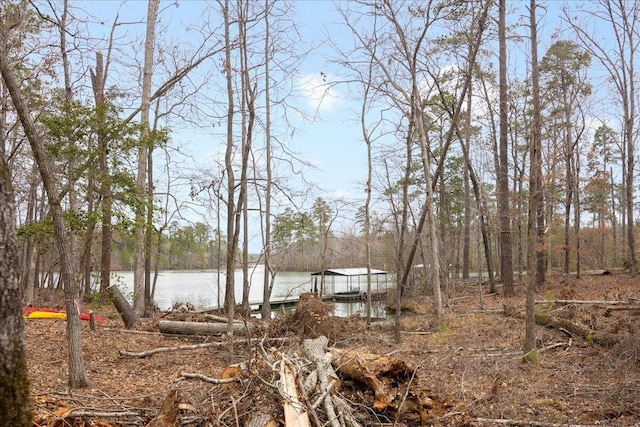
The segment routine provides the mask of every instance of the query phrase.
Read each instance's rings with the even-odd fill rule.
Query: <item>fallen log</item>
[[[402,417],[415,414],[419,417],[421,425],[426,425],[428,417],[428,411],[433,408],[435,404],[426,391],[411,386],[417,369],[411,364],[401,359],[372,353],[366,353],[356,350],[349,350],[332,348],[331,352],[334,358],[333,363],[338,373],[365,385],[374,391],[373,409],[379,412],[386,410],[398,417]]]
[[[534,304],[557,305],[567,305],[571,304],[584,305],[597,305],[616,306],[620,306],[631,309],[636,308],[640,308],[636,301],[602,300],[537,300]]]
[[[604,347],[612,347],[618,343],[618,338],[613,335],[600,332],[584,327],[569,320],[561,317],[551,315],[553,314],[537,312],[535,315],[535,323],[544,326],[553,328],[571,335],[581,337],[586,341],[595,343]],[[513,307],[509,306],[504,306],[504,316],[513,317],[521,320],[525,319],[523,313],[519,312]]]
[[[126,328],[131,329],[137,321],[137,316],[131,305],[121,292],[116,284],[113,284],[106,288],[107,295],[112,299],[114,306],[120,315]]]
[[[203,316],[206,319],[210,320],[214,322],[225,323],[229,320],[225,317],[208,314],[204,313]],[[234,320],[233,323],[235,324],[237,323],[242,324],[244,323],[240,320]]]
[[[613,347],[619,340],[614,336],[602,333],[596,333],[596,331],[586,328],[567,319],[557,317],[543,313],[535,313],[535,322],[541,325],[555,328],[561,330],[563,329],[582,338],[586,341],[590,341],[605,347]]]
[[[160,332],[167,334],[205,335],[220,335],[227,332],[227,324],[222,323],[200,322],[172,321],[168,320],[162,320],[158,322]],[[233,330],[238,331],[243,329],[244,325],[240,323],[233,323]]]
[[[332,348],[331,352],[334,358],[333,362],[338,372],[365,385],[374,391],[374,396],[373,409],[380,412],[386,409],[395,398],[395,394],[381,379],[381,377],[387,377],[395,381],[399,381],[409,378],[414,370],[413,366],[400,359],[370,353],[366,353],[355,350],[349,350]]]

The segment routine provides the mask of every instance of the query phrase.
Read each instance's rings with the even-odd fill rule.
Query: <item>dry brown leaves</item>
[[[435,403],[424,423],[445,426],[490,426],[479,419],[508,419],[543,423],[624,426],[640,424],[640,313],[629,310],[609,310],[603,306],[580,305],[548,308],[574,322],[617,337],[618,343],[612,348],[606,348],[555,329],[537,327],[538,348],[549,347],[535,363],[523,363],[520,349],[524,334],[523,321],[501,314],[505,304],[521,311],[524,300],[522,287],[516,288],[522,295],[506,299],[500,296],[484,296],[481,307],[477,283],[448,287],[446,313],[442,318],[434,318],[429,294],[411,298],[423,314],[407,315],[402,322],[402,343],[395,343],[393,322],[380,322],[366,330],[361,319],[335,319],[313,300],[296,315],[277,319],[255,339],[221,346],[158,354],[145,359],[122,358],[119,350],[142,351],[158,347],[186,345],[223,338],[180,337],[125,331],[110,308],[93,308],[98,315],[112,316],[112,320],[92,331],[83,324],[83,347],[90,389],[67,390],[65,322],[58,320],[31,320],[26,322],[26,339],[36,421],[42,426],[142,426],[156,415],[169,392],[179,389],[184,400],[179,415],[181,425],[200,426],[243,425],[257,411],[281,420],[281,401],[272,386],[278,379],[269,363],[259,355],[259,338],[277,336],[291,339],[264,344],[264,349],[292,355],[299,354],[302,338],[326,335],[338,347],[402,358],[417,367],[414,386]],[[640,300],[640,280],[620,273],[607,276],[585,277],[569,285],[553,280],[537,297],[546,300],[573,298],[583,300]],[[396,413],[376,413],[370,409],[374,394],[354,381],[344,381],[340,392],[368,415],[370,422],[396,422]],[[233,388],[191,380],[179,380],[183,371],[219,378],[226,367],[237,362],[248,362],[252,373]],[[135,328],[140,332],[156,330],[157,319],[150,319]],[[102,417],[73,415],[79,413],[112,413]],[[416,419],[403,419],[397,425],[417,425]]]

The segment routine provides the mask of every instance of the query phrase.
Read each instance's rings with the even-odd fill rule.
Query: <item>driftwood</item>
[[[224,334],[227,330],[227,324],[222,323],[200,322],[172,321],[166,320],[162,320],[158,322],[160,332],[168,334],[204,335],[219,335]],[[233,323],[233,330],[236,331],[242,330],[245,326],[241,323]]]

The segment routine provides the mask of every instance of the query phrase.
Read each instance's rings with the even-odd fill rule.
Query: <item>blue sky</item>
[[[306,178],[322,188],[317,195],[329,200],[340,198],[358,201],[347,215],[353,218],[353,212],[364,200],[364,182],[366,178],[366,148],[362,140],[358,116],[359,102],[350,95],[347,87],[340,85],[333,86],[327,94],[322,86],[321,72],[325,74],[328,82],[337,81],[340,70],[326,61],[332,53],[327,40],[330,36],[335,43],[350,43],[351,35],[340,24],[343,18],[335,11],[333,1],[313,0],[294,1],[296,21],[305,44],[318,46],[301,64],[299,85],[303,96],[297,98],[298,106],[314,116],[313,120],[299,121],[295,123],[299,130],[286,143],[307,161],[318,168],[305,171]],[[122,2],[107,0],[94,2],[78,2],[85,12],[101,18],[104,24],[91,27],[107,36],[117,12],[121,21],[139,22],[130,26],[121,27],[117,30],[120,36],[142,38],[146,16],[147,2],[142,0]],[[172,38],[187,43],[190,36],[184,33],[184,24],[201,20],[204,2],[192,0],[176,2],[161,2],[161,25],[167,25]],[[212,136],[208,130],[184,127],[174,134],[173,143],[181,146],[200,161],[209,157],[215,157],[224,147],[220,138]],[[522,10],[521,14],[512,15],[508,18],[512,21],[526,17],[527,2],[509,2],[510,5]],[[538,55],[544,55],[544,44],[552,30],[547,23],[540,37],[542,45]],[[554,10],[561,2],[550,2],[548,6]],[[524,67],[511,59],[511,67]],[[547,17],[553,18],[558,15],[551,10]],[[155,86],[161,81],[157,78]]]
[[[299,70],[301,77],[298,82],[303,97],[298,99],[299,107],[313,116],[313,120],[296,121],[295,125],[299,128],[294,137],[286,142],[307,161],[318,168],[304,170],[307,180],[316,183],[322,190],[318,195],[328,199],[335,197],[364,198],[363,183],[366,178],[366,149],[361,140],[357,114],[353,103],[348,99],[346,87],[336,86],[324,93],[326,89],[320,88],[321,72],[329,74],[328,79],[335,79],[326,60],[329,50],[325,43],[328,33],[335,39],[340,39],[342,29],[335,25],[341,20],[331,1],[318,1],[307,0],[295,2],[296,21],[305,44],[319,46],[302,63]],[[119,13],[119,21],[139,22],[140,24],[117,28],[116,35],[140,38],[143,34],[148,2],[142,1],[106,1],[77,2],[84,12],[99,17],[103,24],[91,26],[94,37],[107,37],[116,14]],[[179,37],[184,24],[200,20],[205,2],[187,0],[176,2],[161,1],[160,25],[169,25],[169,31],[177,32],[172,37]],[[173,142],[182,146],[200,161],[205,156],[215,156],[223,144],[217,144],[207,130],[183,128],[174,134]],[[154,88],[161,80],[156,79]]]

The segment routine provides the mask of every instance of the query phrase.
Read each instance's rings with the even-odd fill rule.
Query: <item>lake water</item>
[[[225,272],[214,270],[173,270],[159,272],[155,292],[154,301],[161,310],[169,310],[176,304],[191,304],[198,310],[213,309],[224,303]],[[301,293],[310,292],[312,284],[310,274],[305,272],[279,272],[276,277],[271,297],[272,301],[298,297]],[[249,270],[250,283],[249,302],[255,306],[262,302],[264,266],[259,265]],[[112,283],[117,283],[124,295],[130,298],[133,292],[133,271],[117,271],[112,273]],[[365,313],[365,302],[334,302],[334,315],[344,317],[358,312]],[[238,303],[242,301],[242,270],[236,268],[235,275],[235,296]],[[372,317],[383,318],[387,315],[381,302],[373,302]]]

